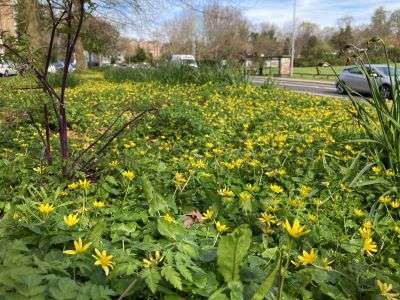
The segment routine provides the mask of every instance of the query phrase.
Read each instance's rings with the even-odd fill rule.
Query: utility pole
[[[293,75],[294,66],[295,52],[295,47],[296,29],[296,11],[297,5],[296,0],[293,0],[293,26],[292,30],[291,49],[291,59],[290,74],[291,78]]]

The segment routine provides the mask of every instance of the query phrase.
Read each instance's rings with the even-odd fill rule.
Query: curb
[[[316,80],[298,79],[294,78],[276,77],[257,76],[252,76],[253,79],[265,79],[263,80],[271,79],[274,81],[288,81],[295,82],[308,83],[312,83],[328,85],[335,85],[335,82],[333,81],[326,81]]]

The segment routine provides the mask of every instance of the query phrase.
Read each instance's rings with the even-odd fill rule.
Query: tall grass
[[[350,87],[346,86],[343,82],[341,83],[349,96],[355,109],[354,115],[359,123],[364,129],[367,137],[358,141],[368,143],[368,148],[380,163],[387,169],[392,169],[398,176],[400,173],[400,83],[396,64],[395,71],[391,78],[391,100],[385,98],[382,94],[379,79],[369,72],[368,68],[371,64],[368,54],[368,50],[358,48],[354,46],[349,46],[347,50],[350,50],[357,65],[362,71],[365,76],[371,91],[371,98],[362,97],[361,95],[354,96]],[[387,50],[384,42],[380,39],[374,39],[369,42],[381,47],[385,54],[386,58],[387,67],[394,66],[389,60]]]
[[[63,75],[62,72],[58,72],[54,73],[48,74],[48,81],[51,86],[55,88],[61,87],[62,83],[62,79]],[[75,73],[70,72],[68,75],[66,83],[67,85],[67,87],[74,87],[78,85],[80,83],[81,79],[79,75]]]
[[[209,82],[224,84],[234,84],[246,82],[246,78],[242,69],[236,66],[211,66],[205,65],[198,68],[194,68],[182,65],[167,63],[169,64],[162,64],[155,67],[129,68],[117,68],[111,67],[106,69],[104,75],[106,80],[114,82],[134,81],[136,82],[155,81],[168,84],[190,83],[199,84],[203,84]]]

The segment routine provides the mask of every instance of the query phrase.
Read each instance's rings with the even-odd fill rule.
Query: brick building
[[[163,44],[157,41],[141,41],[140,43],[139,41],[139,46],[148,52],[151,53],[152,57],[157,60],[158,59],[161,57],[162,45]]]
[[[10,34],[14,35],[16,31],[16,27],[11,0],[0,0],[0,32],[4,32],[4,31]],[[2,49],[1,44],[1,37],[0,40],[0,54],[2,54],[4,50]]]

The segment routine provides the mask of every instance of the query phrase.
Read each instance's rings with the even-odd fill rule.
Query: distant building
[[[0,14],[0,32],[6,32],[12,35],[14,35],[16,31],[16,26],[14,18],[14,14],[11,0],[7,1],[3,0],[1,1]],[[4,49],[2,49],[1,44],[2,42],[0,38],[0,54],[4,54]]]
[[[140,43],[139,41],[139,46],[145,50],[152,55],[153,59],[158,59],[161,57],[161,53],[163,44],[161,42],[155,41],[141,41]]]

